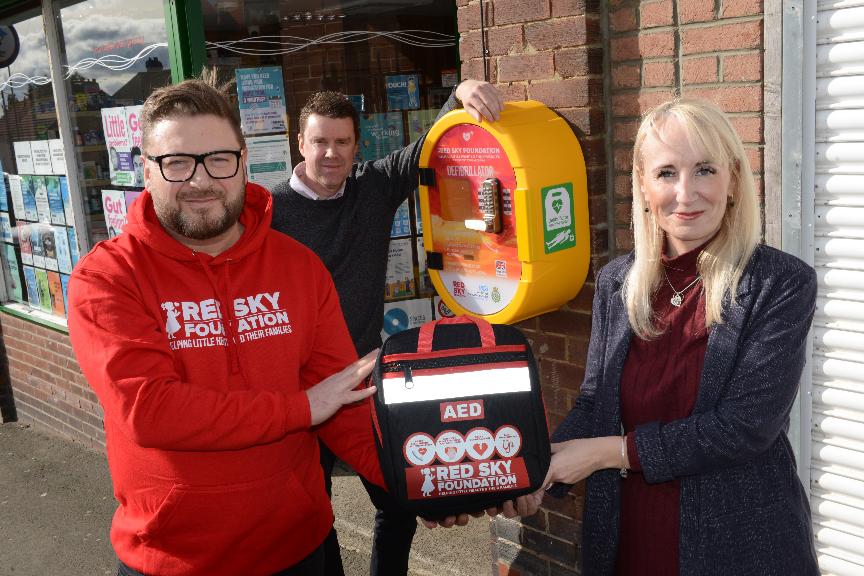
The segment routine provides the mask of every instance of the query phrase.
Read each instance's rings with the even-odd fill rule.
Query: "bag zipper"
[[[527,356],[524,352],[507,352],[472,354],[461,356],[453,356],[445,358],[433,358],[413,360],[406,360],[402,359],[397,361],[383,362],[380,367],[381,373],[404,372],[406,384],[411,381],[413,386],[413,371],[428,369],[443,368],[518,361],[527,361]]]

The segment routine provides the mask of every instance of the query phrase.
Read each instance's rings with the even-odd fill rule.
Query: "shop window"
[[[57,25],[60,36],[62,61],[66,75],[66,86],[78,181],[91,244],[122,232],[127,208],[143,188],[143,175],[140,128],[137,121],[140,107],[153,90],[171,83],[163,5],[159,2],[123,2],[116,0],[75,0],[62,2]]]
[[[129,3],[118,0],[68,0],[54,3],[55,20],[44,22],[39,8],[0,21],[0,161],[3,177],[0,181],[0,230],[5,290],[4,305],[36,315],[44,314],[62,324],[66,314],[66,291],[69,275],[78,259],[80,249],[120,232],[125,221],[126,208],[143,187],[140,166],[140,133],[137,129],[137,108],[154,89],[170,83],[163,5],[156,2]],[[60,77],[52,76],[45,28],[59,37]],[[57,104],[53,82],[63,82],[68,101]],[[61,125],[71,125],[70,134],[61,134]]]
[[[77,241],[72,220],[65,161],[58,126],[58,118],[52,90],[50,69],[41,14],[32,12],[0,22],[0,40],[3,46],[3,60],[0,64],[0,163],[3,167],[0,182],[0,228],[6,301],[17,303],[25,309],[36,309],[50,315],[65,317],[65,295],[69,274],[77,256]]]
[[[249,179],[270,188],[289,178],[292,168],[301,161],[297,145],[297,122],[301,108],[315,91],[334,89],[348,96],[360,112],[360,136],[359,161],[374,160],[409,143],[425,132],[458,81],[459,58],[456,34],[456,2],[436,0],[390,0],[386,2],[350,0],[245,0],[233,2],[201,2],[209,66],[215,66],[225,80],[236,80],[238,106],[249,149]],[[415,194],[398,211],[393,224],[385,294],[385,335],[426,321],[434,317],[433,290],[426,271],[419,208]]]

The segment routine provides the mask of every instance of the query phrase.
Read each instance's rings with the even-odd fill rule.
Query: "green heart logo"
[[[554,199],[552,203],[552,207],[555,211],[557,214],[562,209],[563,205],[563,200],[559,198],[560,199]]]

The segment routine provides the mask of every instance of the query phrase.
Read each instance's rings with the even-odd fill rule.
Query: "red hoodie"
[[[309,406],[304,390],[357,359],[329,273],[315,254],[294,240],[271,229],[271,196],[263,188],[249,183],[241,221],[245,229],[239,242],[217,257],[196,253],[170,237],[158,222],[149,193],[145,191],[133,205],[123,235],[98,244],[76,267],[69,284],[69,334],[80,366],[104,407],[108,457],[118,506],[110,535],[119,560],[146,575],[265,576],[294,565],[322,543],[334,521],[319,462],[317,434],[342,458],[370,480],[383,484],[373,441],[368,402],[343,409],[323,425],[311,430]]]

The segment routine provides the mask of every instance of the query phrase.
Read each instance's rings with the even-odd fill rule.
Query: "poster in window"
[[[24,264],[33,265],[32,239],[30,231],[30,225],[19,222],[17,228],[19,239],[19,243],[21,255],[21,260]]]
[[[434,123],[440,110],[429,108],[431,109],[413,110],[407,112],[408,128],[409,141],[413,142],[428,131]]]
[[[5,260],[7,276],[8,280],[7,285],[9,295],[14,301],[23,302],[23,297],[22,283],[19,269],[19,264],[14,245],[8,244],[4,246],[6,259]]]
[[[420,106],[420,74],[400,74],[398,75],[389,75],[385,77],[388,106],[388,110],[393,111],[418,109]]]
[[[14,142],[13,145],[16,161],[17,171],[20,174],[34,174],[34,166],[31,151],[31,146],[29,141],[21,141],[19,142]]]
[[[79,247],[74,227],[67,227],[66,231],[68,240],[69,250],[73,268],[77,263],[79,259]]]
[[[68,179],[64,176],[59,177],[60,187],[60,192],[64,209],[65,223],[68,225],[74,225],[74,216],[72,204],[68,186]]]
[[[27,175],[21,177],[21,187],[23,199],[24,211],[24,215],[23,219],[32,222],[36,222],[38,218],[37,206],[33,184],[33,176]]]
[[[64,311],[68,316],[68,284],[70,276],[66,274],[60,274],[61,281],[62,291],[64,303]]]
[[[126,106],[125,111],[127,132],[129,137],[130,152],[133,174],[133,181],[132,186],[139,187],[144,187],[142,144],[142,135],[140,123],[140,116],[143,106],[140,105],[136,106]]]
[[[269,67],[237,69],[236,74],[238,103],[242,130],[245,135],[249,135],[287,131],[287,119],[282,71],[281,66]]]
[[[134,173],[132,161],[130,140],[127,125],[125,107],[114,107],[112,108],[102,108],[101,113],[105,143],[109,158],[108,164],[111,184],[121,186],[134,186]]]
[[[408,201],[407,198],[399,207],[396,212],[394,218],[391,228],[391,237],[411,236],[410,213]]]
[[[63,145],[62,144],[62,140],[58,139],[53,139],[48,141],[49,145],[51,159],[52,171],[53,175],[66,175],[66,165]]]
[[[391,240],[389,247],[385,289],[385,300],[391,300],[414,295],[414,278],[413,269],[412,238]]]
[[[347,94],[346,97],[352,104],[359,114],[365,113],[365,96],[362,94]]]
[[[31,185],[35,199],[36,205],[38,222],[51,224],[51,215],[50,204],[48,198],[48,193],[45,178],[44,176],[31,176]]]
[[[286,135],[271,136],[251,137],[246,138],[247,150],[247,175],[249,181],[260,185],[271,191],[279,184],[291,178],[291,159],[288,139]]]
[[[384,315],[381,336],[385,340],[391,335],[410,328],[418,327],[427,322],[431,321],[433,317],[433,312],[430,298],[421,298],[389,303],[384,303]]]
[[[22,177],[15,175],[9,175],[9,190],[12,202],[13,214],[17,220],[26,220],[26,212],[23,197],[23,186]]]
[[[103,210],[109,238],[113,238],[121,233],[127,221],[126,202],[124,192],[119,190],[102,190]]]
[[[47,140],[30,141],[31,150],[31,154],[33,162],[33,173],[40,175],[49,175],[53,173],[49,143]]]
[[[37,293],[39,301],[39,307],[43,311],[48,313],[52,312],[50,289],[46,270],[36,268],[35,271],[37,287]]]
[[[54,226],[53,231],[56,253],[56,258],[59,271],[66,274],[70,274],[72,270],[72,263],[70,250],[67,233],[65,228],[60,226]]]
[[[381,113],[375,114],[360,115],[360,155],[363,161],[369,161],[384,157],[391,152],[403,148],[403,126],[401,113]]]
[[[416,220],[416,229],[418,235],[422,236],[423,232],[423,225],[421,215],[421,206],[419,194],[419,189],[415,188],[414,193],[414,201]]]
[[[28,302],[33,308],[40,308],[40,301],[35,270],[32,266],[24,265],[22,268],[25,278],[25,282],[27,291],[27,296]]]
[[[41,224],[38,226],[41,243],[43,249],[45,264],[45,268],[49,270],[58,271],[58,265],[55,232],[53,226]]]
[[[0,212],[0,236],[4,242],[8,242],[10,243],[14,242],[12,234],[12,230],[10,218],[8,212]]]
[[[30,234],[30,241],[33,258],[33,265],[38,268],[45,268],[44,246],[42,244],[42,237],[40,233],[40,224],[31,224],[27,227]]]
[[[45,179],[45,185],[47,192],[47,197],[50,210],[50,223],[62,225],[66,224],[65,215],[65,211],[62,197],[60,177],[54,176],[47,176]]]
[[[0,211],[7,212],[9,211],[9,206],[7,192],[7,188],[5,179],[5,175],[3,172],[2,164],[0,164]]]
[[[55,316],[66,317],[66,312],[65,301],[60,274],[52,271],[47,273],[47,278],[49,289],[51,307],[51,311]]]

